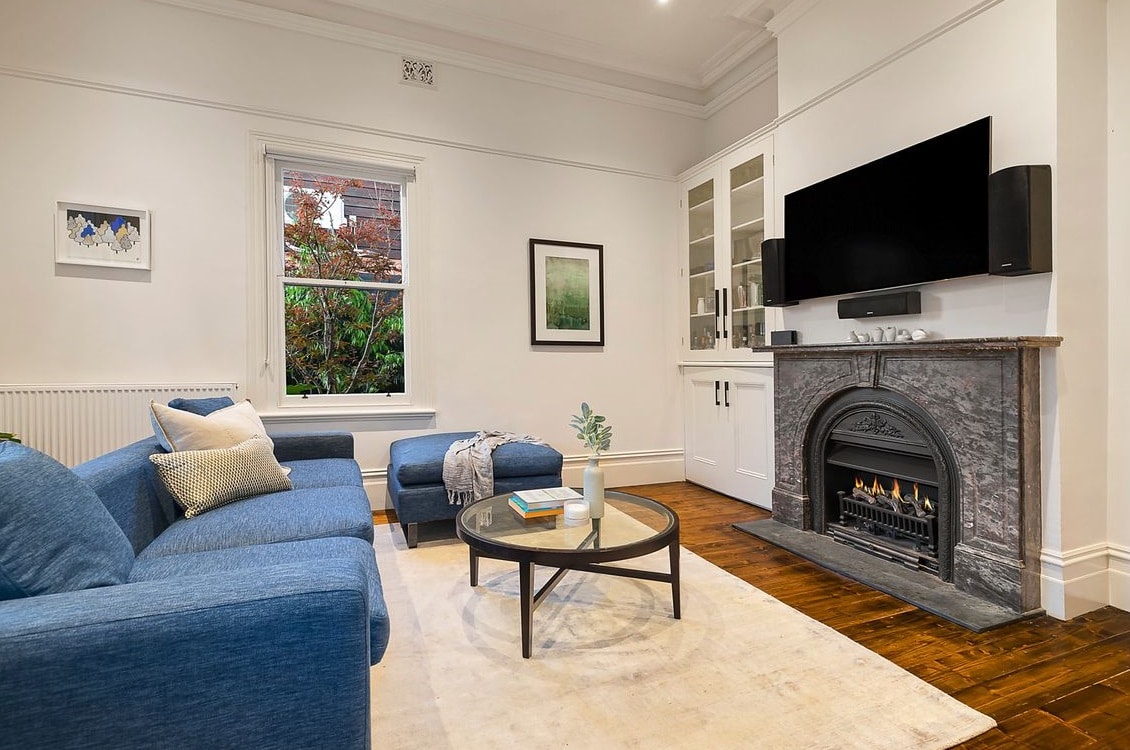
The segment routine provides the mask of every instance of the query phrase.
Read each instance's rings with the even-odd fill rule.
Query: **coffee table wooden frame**
[[[510,493],[495,496],[463,507],[456,519],[456,535],[469,546],[470,586],[478,587],[479,557],[517,562],[519,566],[522,655],[525,659],[531,656],[533,613],[569,570],[574,570],[668,583],[672,586],[673,619],[681,619],[679,571],[679,520],[677,514],[667,506],[651,499],[615,491],[606,491],[606,498],[622,499],[660,513],[668,518],[668,527],[633,543],[605,549],[600,548],[600,519],[591,519],[592,530],[575,549],[521,547],[508,544],[502,539],[494,539],[478,535],[463,523],[464,516],[482,511],[485,503],[490,503],[493,511],[508,513],[507,500]],[[660,550],[669,547],[670,572],[666,573],[607,565],[603,563],[635,558]],[[538,591],[534,592],[534,572],[536,564],[559,568]]]

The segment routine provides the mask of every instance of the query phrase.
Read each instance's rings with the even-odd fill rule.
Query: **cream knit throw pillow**
[[[262,437],[256,436],[229,448],[181,451],[164,454],[159,453],[148,456],[162,482],[179,505],[184,508],[187,519],[240,499],[255,495],[292,489],[292,484],[287,474],[274,457],[271,442]]]

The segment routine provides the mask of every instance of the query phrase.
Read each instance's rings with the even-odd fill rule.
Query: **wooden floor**
[[[680,515],[682,544],[695,553],[876,652],[970,706],[997,719],[998,727],[959,747],[974,749],[1070,750],[1076,748],[1111,749],[1130,748],[1130,613],[1107,607],[1064,623],[1045,616],[978,635],[863,585],[844,578],[770,544],[732,528],[733,523],[769,517],[768,512],[685,482],[617,488],[660,500]]]

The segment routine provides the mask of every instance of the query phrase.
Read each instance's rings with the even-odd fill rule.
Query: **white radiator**
[[[224,396],[236,398],[238,383],[210,383],[206,384],[62,385],[0,385],[0,432],[13,432],[27,445],[48,454],[69,467],[153,434],[148,409],[151,400],[163,403],[178,397],[197,398]]]

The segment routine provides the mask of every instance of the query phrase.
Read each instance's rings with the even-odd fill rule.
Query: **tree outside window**
[[[405,392],[404,278],[401,217],[403,198],[402,184],[289,169],[282,169],[286,390],[289,395],[355,394],[401,394]]]

